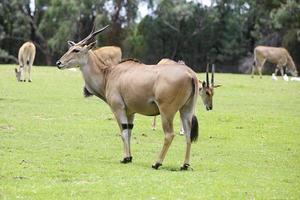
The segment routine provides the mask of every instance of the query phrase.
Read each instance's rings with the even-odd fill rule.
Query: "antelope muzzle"
[[[56,63],[56,65],[58,68],[59,69],[63,69],[64,66],[60,60],[59,59]]]

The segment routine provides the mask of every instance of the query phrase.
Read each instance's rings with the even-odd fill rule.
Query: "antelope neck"
[[[87,60],[86,64],[80,68],[84,79],[86,88],[93,94],[105,101],[106,101],[105,95],[106,81],[106,77],[109,70],[107,69],[108,67],[104,65],[102,61],[96,57],[96,55],[91,51],[88,52]]]

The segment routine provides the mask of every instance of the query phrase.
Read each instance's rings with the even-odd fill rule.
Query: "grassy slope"
[[[197,116],[200,121],[200,140],[192,146],[192,164],[194,171],[183,172],[177,171],[183,160],[185,146],[184,137],[176,135],[163,166],[159,171],[152,170],[150,166],[155,160],[162,146],[163,138],[161,127],[155,132],[150,129],[152,118],[138,115],[136,119],[133,140],[133,149],[134,163],[126,165],[119,164],[122,154],[121,140],[118,135],[118,128],[107,104],[94,97],[84,100],[82,93],[83,81],[79,72],[60,71],[55,68],[34,68],[32,83],[20,83],[15,80],[12,66],[0,66],[0,199],[148,199],[277,199],[300,199],[300,116],[300,83],[295,82],[273,81],[268,76],[252,79],[247,75],[216,74],[216,80],[224,86],[216,90],[213,112],[206,112],[199,99]],[[176,130],[179,130],[179,121],[176,117]],[[201,73],[199,77],[205,77]]]

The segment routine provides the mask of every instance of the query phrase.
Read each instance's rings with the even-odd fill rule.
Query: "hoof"
[[[156,163],[152,165],[152,168],[157,170],[161,165],[162,167],[162,164],[160,163]]]
[[[83,94],[85,98],[86,96],[86,98],[94,95],[88,91],[86,87],[83,88]]]
[[[186,163],[184,164],[183,165],[180,169],[181,171],[185,171],[191,169],[192,170],[194,169],[189,166],[191,165]]]
[[[132,161],[132,156],[128,157],[126,157],[122,160],[119,162],[125,164],[133,162]]]
[[[28,80],[28,82],[32,82],[32,80]]]

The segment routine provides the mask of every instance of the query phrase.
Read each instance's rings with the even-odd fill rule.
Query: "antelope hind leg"
[[[165,114],[161,112],[161,117],[163,129],[165,134],[164,143],[162,149],[156,162],[152,166],[152,168],[157,169],[161,166],[164,159],[170,146],[175,135],[174,133],[173,126],[173,122],[174,114],[166,115]]]

